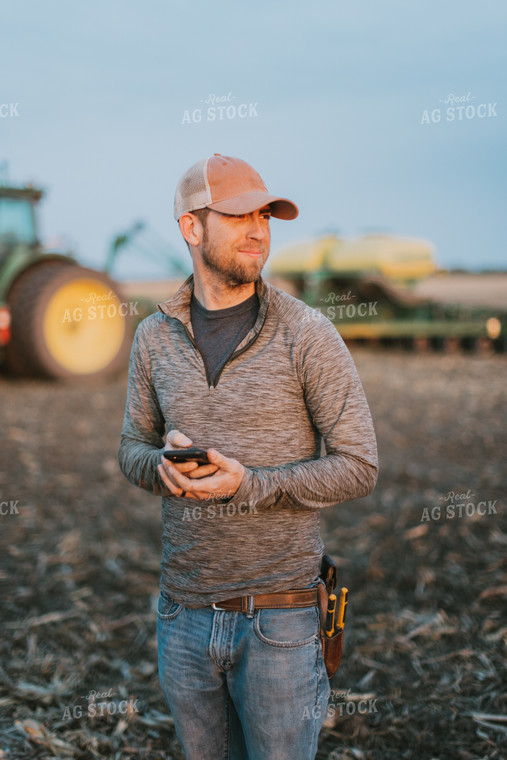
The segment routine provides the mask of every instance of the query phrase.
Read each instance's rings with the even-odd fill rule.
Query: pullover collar
[[[190,337],[194,340],[194,335],[191,322],[190,311],[190,304],[191,298],[194,288],[194,277],[192,273],[173,296],[163,303],[156,304],[159,311],[168,316],[177,319],[182,323]],[[255,282],[255,287],[259,302],[259,310],[256,322],[253,327],[247,334],[243,340],[236,348],[232,356],[236,356],[238,352],[242,352],[246,348],[256,339],[261,330],[265,320],[269,305],[271,293],[271,288],[261,277]]]

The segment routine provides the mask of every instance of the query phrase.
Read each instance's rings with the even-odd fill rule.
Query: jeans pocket
[[[160,593],[157,608],[157,615],[159,619],[167,621],[176,618],[183,608],[181,604],[177,603],[174,599],[165,592],[161,590]]]
[[[312,643],[318,639],[320,630],[320,621],[317,606],[298,609],[263,609],[258,611],[254,619],[253,626],[254,631],[259,640],[266,644],[277,647],[293,648]]]

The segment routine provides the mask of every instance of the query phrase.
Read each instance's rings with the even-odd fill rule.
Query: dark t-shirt
[[[215,386],[222,370],[227,361],[236,348],[255,324],[259,308],[258,296],[255,292],[251,297],[234,306],[217,310],[208,310],[192,295],[190,307],[192,325],[197,346],[203,358],[209,385]]]

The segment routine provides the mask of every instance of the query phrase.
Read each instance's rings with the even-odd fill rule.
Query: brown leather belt
[[[311,588],[309,589],[295,589],[284,592],[275,592],[266,594],[242,596],[211,604],[214,610],[219,610],[248,612],[252,613],[256,609],[280,609],[301,608],[313,606],[318,604],[318,595],[317,588]]]

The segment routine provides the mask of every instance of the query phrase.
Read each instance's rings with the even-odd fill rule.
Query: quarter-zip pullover
[[[158,471],[166,431],[178,428],[200,448],[214,448],[245,465],[245,475],[237,493],[228,501],[201,501],[169,495],[162,498],[162,588],[177,601],[191,608],[237,596],[307,586],[317,579],[323,547],[319,531],[320,509],[369,494],[377,479],[377,449],[371,416],[353,361],[336,328],[320,312],[259,279],[255,286],[260,306],[256,322],[226,362],[214,388],[208,385],[203,360],[195,344],[190,317],[190,301],[193,290],[192,275],[171,299],[159,305],[159,311],[142,321],[136,332],[130,361],[128,394],[119,457],[121,469],[132,483],[160,495],[163,489]],[[327,454],[321,456],[322,442]]]

